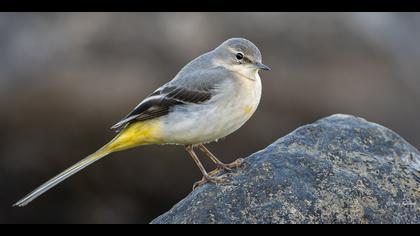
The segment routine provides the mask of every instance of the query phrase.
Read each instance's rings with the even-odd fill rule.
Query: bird
[[[112,153],[144,145],[161,144],[183,145],[203,175],[202,179],[193,185],[193,189],[207,182],[215,183],[224,182],[223,177],[214,176],[217,171],[222,170],[229,171],[241,165],[243,160],[239,159],[232,163],[226,164],[221,161],[203,145],[223,138],[237,130],[251,117],[256,110],[260,102],[262,91],[261,79],[259,75],[259,70],[272,70],[267,66],[263,64],[261,53],[255,44],[244,38],[230,38],[222,43],[212,50],[201,55],[194,59],[182,68],[173,79],[160,87],[144,99],[129,113],[111,128],[117,133],[112,140],[93,153],[38,187],[13,205],[21,207],[26,205],[69,177],[73,175],[102,158]],[[193,149],[198,147],[216,166],[215,171],[207,172]]]

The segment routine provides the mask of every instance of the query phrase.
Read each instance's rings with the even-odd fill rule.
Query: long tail
[[[38,197],[55,186],[63,181],[73,175],[95,162],[104,157],[112,152],[109,147],[112,142],[111,142],[92,154],[70,167],[48,181],[36,189],[14,204],[13,206],[17,206],[21,207],[25,206]]]
[[[143,122],[138,122],[128,126],[122,131],[112,140],[110,142],[94,153],[88,156],[45,183],[23,198],[13,205],[21,207],[26,205],[47,191],[71,176],[75,174],[91,164],[113,152],[123,150],[141,145],[144,145],[156,143],[161,143],[160,139],[161,135],[160,130],[160,121],[156,119]]]

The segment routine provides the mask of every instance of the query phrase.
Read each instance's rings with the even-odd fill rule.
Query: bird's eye
[[[237,59],[239,60],[243,59],[244,55],[241,53],[237,53],[236,56]]]

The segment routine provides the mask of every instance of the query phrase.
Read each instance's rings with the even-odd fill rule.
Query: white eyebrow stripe
[[[228,50],[234,53],[244,53],[242,51],[238,51],[234,49],[229,47]]]

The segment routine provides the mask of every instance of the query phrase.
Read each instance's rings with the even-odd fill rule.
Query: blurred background
[[[181,67],[197,56],[212,49],[230,37],[244,37],[255,43],[261,50],[264,63],[271,67],[272,71],[260,73],[263,81],[263,94],[259,109],[248,123],[238,131],[220,142],[208,145],[210,149],[226,163],[256,152],[300,126],[335,113],[345,113],[360,116],[393,129],[416,147],[420,148],[420,14],[414,13],[0,13],[0,194],[0,223],[146,223],[168,210],[191,191],[192,184],[201,178],[200,172],[181,146],[148,146],[113,154],[66,181],[25,208],[10,208],[13,203],[42,183],[97,149],[115,136],[109,128],[129,112],[142,99],[162,84],[173,78]],[[213,169],[209,162],[205,162],[208,169]]]

